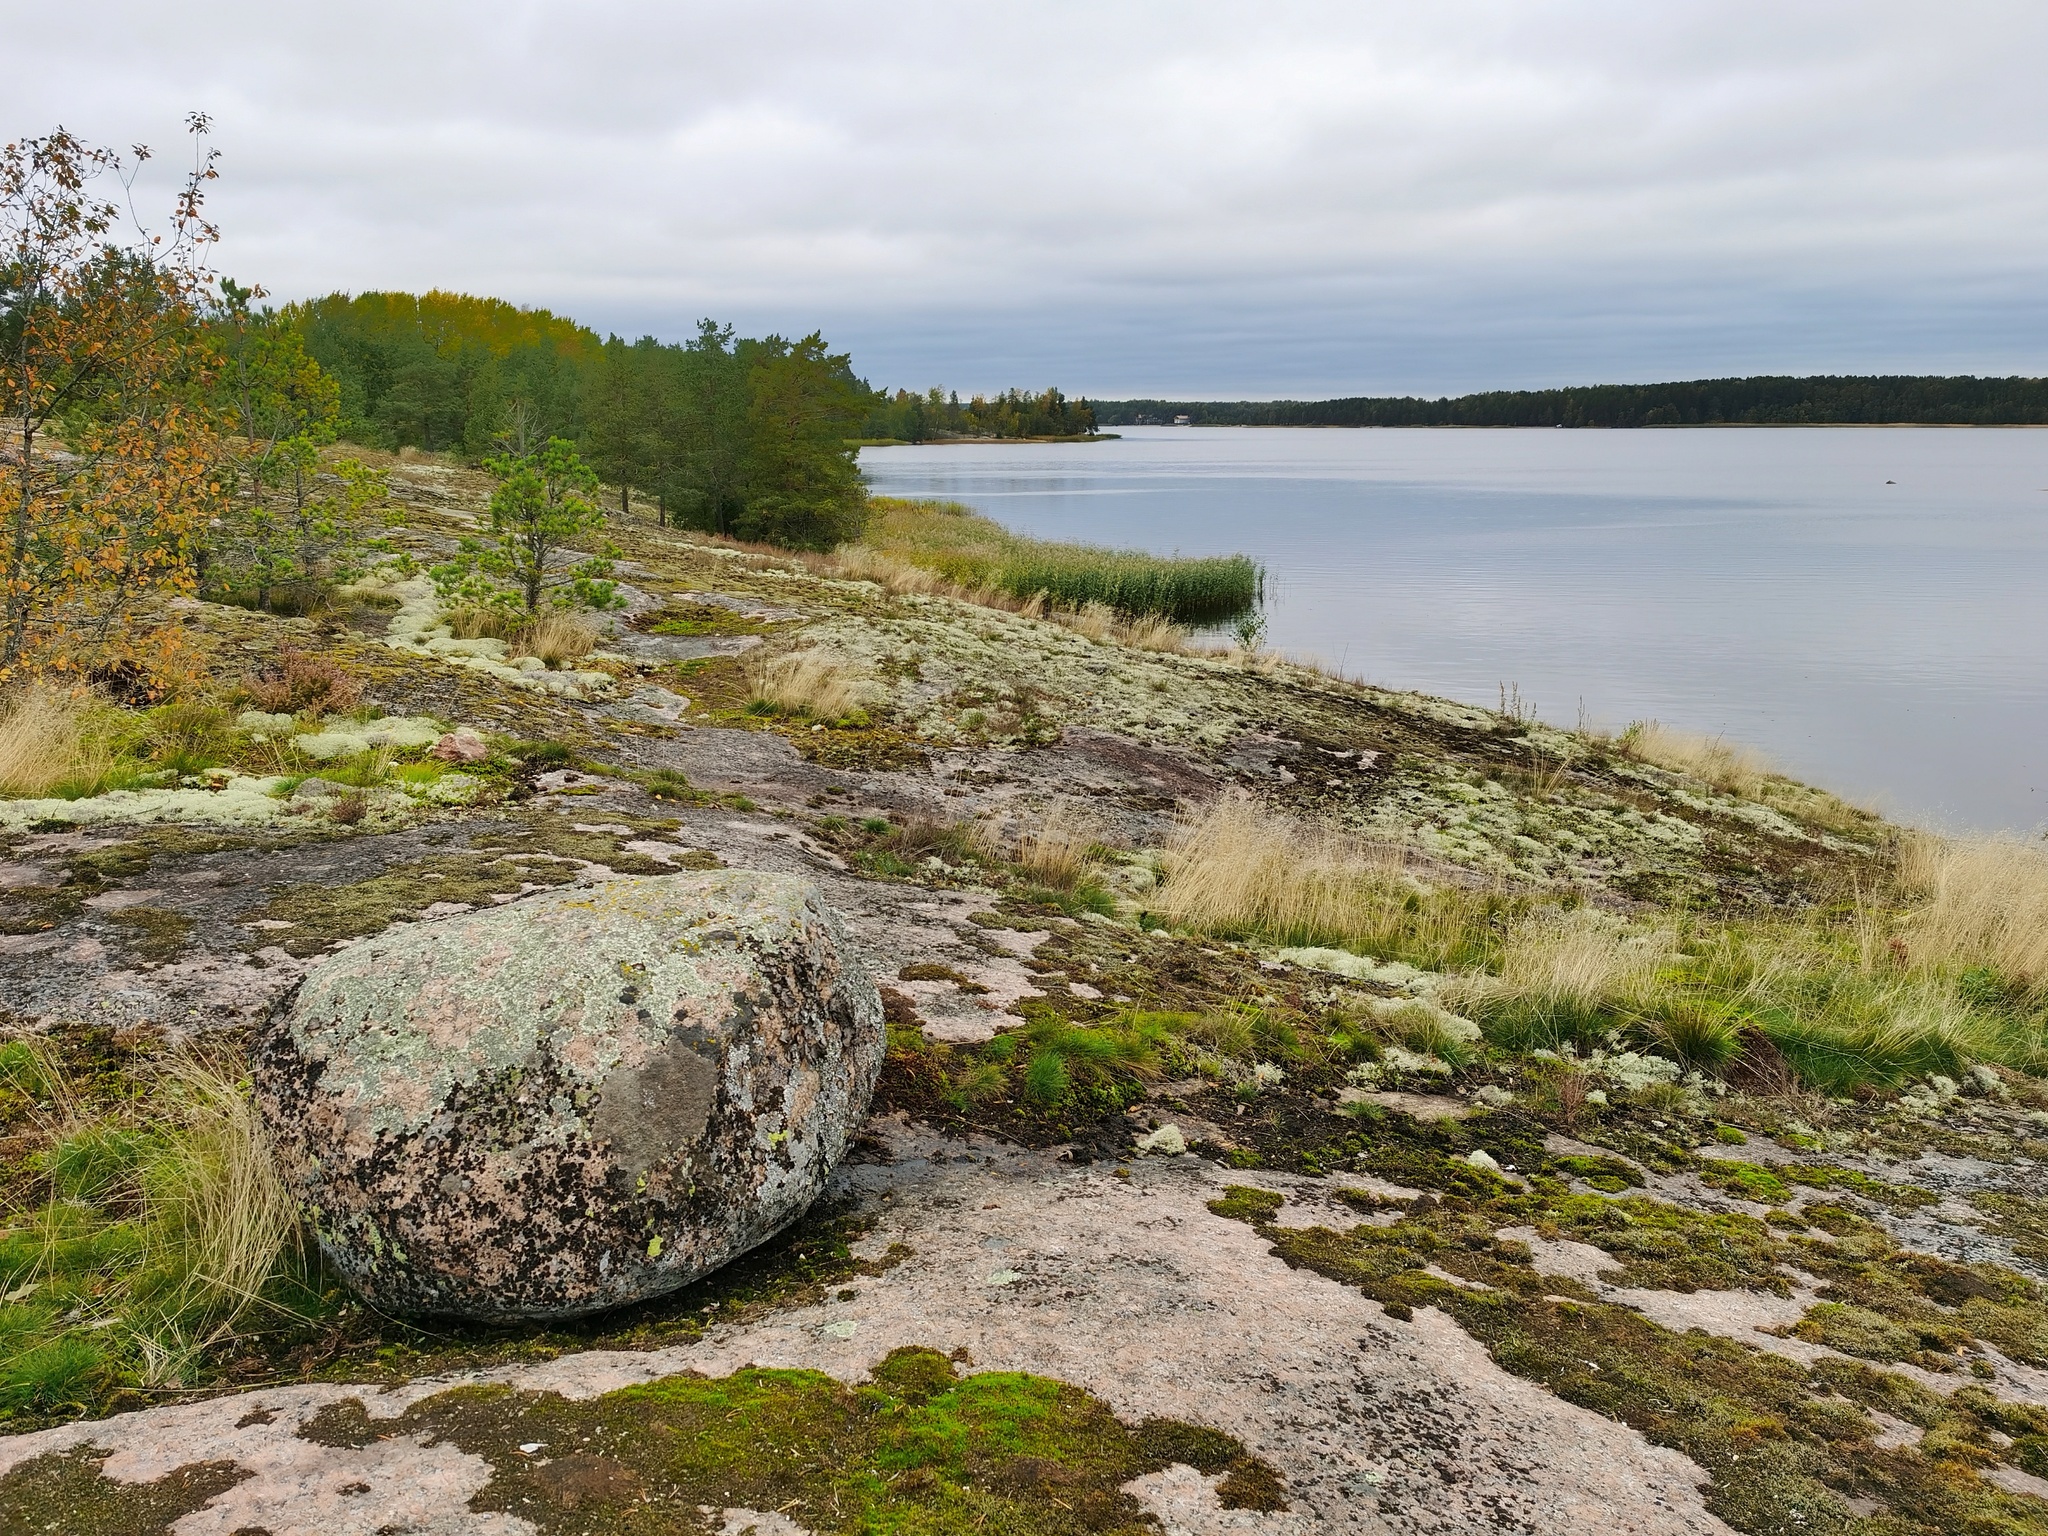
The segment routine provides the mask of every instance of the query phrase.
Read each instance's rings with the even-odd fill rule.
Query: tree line
[[[1095,402],[1095,412],[1104,425],[1169,424],[1182,415],[1193,425],[1395,427],[1435,426],[1616,428],[1730,425],[2048,425],[2048,379],[2018,377],[1829,375],[1812,377],[1764,376],[1639,385],[1603,385],[1527,391],[1491,391],[1456,397],[1356,397],[1316,401],[1241,402],[1134,400]]]
[[[991,398],[976,394],[963,406],[956,391],[948,393],[935,386],[922,394],[900,389],[889,395],[878,392],[860,430],[863,439],[917,443],[954,439],[992,438],[1001,439],[1059,438],[1092,435],[1098,432],[1096,410],[1087,400],[1070,400],[1056,387],[1034,394],[1012,388]]]
[[[204,211],[216,170],[205,117],[194,115],[195,163],[161,223],[144,225],[129,194],[146,149],[121,154],[60,129],[0,146],[0,684],[27,671],[168,675],[183,630],[161,620],[163,598],[193,595],[286,608],[375,560],[405,559],[379,537],[389,494],[384,473],[335,444],[455,451],[483,464],[497,480],[487,532],[430,574],[463,600],[531,612],[543,601],[602,606],[612,601],[600,485],[641,495],[661,521],[795,547],[827,548],[860,535],[867,505],[852,439],[878,397],[819,336],[747,338],[707,320],[685,344],[608,339],[545,311],[444,293],[339,295],[277,309],[209,264],[219,233]],[[553,557],[573,541],[589,558],[562,575]]]

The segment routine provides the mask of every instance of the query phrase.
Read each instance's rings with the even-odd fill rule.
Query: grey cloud
[[[822,323],[879,382],[990,386],[1027,379],[1100,392],[1303,393],[1813,367],[2038,369],[2048,168],[2037,80],[2048,13],[2028,4],[1696,3],[1190,4],[976,8],[954,5],[374,4],[294,10],[254,4],[6,6],[13,133],[62,122],[99,139],[169,141],[187,107],[212,112],[227,173],[214,205],[229,234],[221,265],[286,297],[344,288],[444,286],[495,293],[626,331],[677,334],[700,312],[797,332]]]

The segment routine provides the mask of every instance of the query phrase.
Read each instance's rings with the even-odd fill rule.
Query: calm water
[[[1377,682],[1492,705],[1509,682],[1552,723],[1653,718],[1760,746],[1788,771],[1926,825],[2033,830],[2048,813],[2048,430],[1837,429],[1669,431],[1126,429],[1122,440],[1085,444],[864,449],[861,463],[876,493],[960,500],[1029,535],[1194,554],[1248,552],[1269,567],[1270,642]]]

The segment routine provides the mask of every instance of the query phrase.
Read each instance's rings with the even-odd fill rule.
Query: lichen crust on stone
[[[326,960],[273,1015],[255,1051],[256,1091],[285,1171],[330,1259],[368,1301],[393,1310],[485,1317],[573,1316],[660,1294],[697,1278],[768,1238],[808,1208],[860,1125],[884,1054],[881,1003],[837,919],[806,880],[723,869],[686,875],[613,879],[499,908],[395,928]]]

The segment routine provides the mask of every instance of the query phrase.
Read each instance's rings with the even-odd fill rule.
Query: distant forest
[[[1095,409],[1086,400],[1072,401],[1055,388],[1035,394],[1013,389],[989,398],[977,395],[963,405],[956,392],[949,395],[935,386],[922,395],[900,389],[891,396],[879,395],[862,429],[863,438],[917,443],[958,438],[1035,438],[1091,435],[1097,430]]]
[[[1182,415],[1196,425],[1391,427],[1433,426],[1602,428],[1731,425],[2048,425],[2048,379],[1921,376],[1762,376],[1659,384],[1586,386],[1534,391],[1494,391],[1451,398],[1361,397],[1313,401],[1232,402],[1147,400],[1095,401],[1094,413],[1101,426],[1169,424]]]

